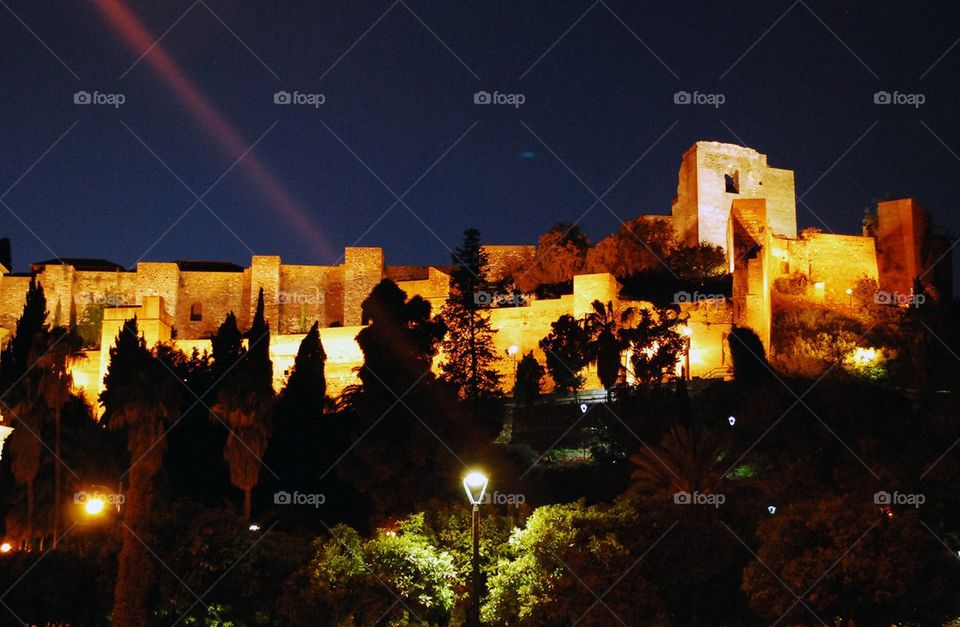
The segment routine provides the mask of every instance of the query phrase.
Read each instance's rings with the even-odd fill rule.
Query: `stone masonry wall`
[[[384,275],[383,249],[374,247],[350,247],[345,249],[344,278],[344,297],[343,318],[342,325],[347,326],[357,326],[362,324],[362,316],[361,307],[362,303],[373,289],[382,279]]]

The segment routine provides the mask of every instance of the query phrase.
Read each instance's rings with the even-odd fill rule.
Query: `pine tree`
[[[29,366],[28,361],[32,350],[39,336],[47,332],[48,328],[46,321],[48,314],[46,307],[47,303],[42,285],[33,276],[30,281],[22,313],[17,322],[14,336],[10,341],[2,357],[3,372],[7,386],[12,385],[26,372]]]
[[[513,395],[515,402],[527,405],[536,399],[541,393],[545,371],[544,366],[540,364],[534,356],[532,350],[523,356],[516,368],[515,381],[513,391]]]
[[[464,234],[463,245],[452,255],[455,268],[451,274],[449,296],[440,313],[448,328],[448,333],[442,343],[442,349],[445,359],[441,366],[442,377],[459,388],[461,397],[475,401],[481,398],[498,396],[500,392],[500,375],[495,368],[497,358],[493,343],[495,331],[491,326],[488,307],[491,297],[492,288],[486,278],[487,270],[487,258],[480,244],[480,233],[475,229],[468,229]]]
[[[285,404],[295,406],[295,411],[309,411],[318,414],[322,413],[326,396],[325,366],[326,356],[319,333],[319,323],[315,321],[306,336],[302,341],[295,359],[293,367],[283,393],[283,400]]]

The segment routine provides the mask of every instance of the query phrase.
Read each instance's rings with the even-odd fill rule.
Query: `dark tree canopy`
[[[561,392],[568,392],[580,389],[584,382],[581,372],[590,361],[587,352],[588,336],[582,325],[572,316],[568,314],[562,316],[551,325],[552,331],[538,343],[546,355],[546,367],[554,381],[556,389]]]
[[[464,234],[463,245],[452,255],[455,267],[450,277],[450,290],[448,298],[441,311],[441,315],[449,331],[441,344],[445,358],[441,366],[442,377],[460,390],[461,396],[475,401],[482,397],[492,397],[500,395],[500,375],[495,367],[497,360],[493,340],[496,331],[491,327],[488,306],[494,289],[487,280],[487,257],[481,246],[479,230],[469,228]]]

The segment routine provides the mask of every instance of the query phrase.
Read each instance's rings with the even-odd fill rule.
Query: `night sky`
[[[724,2],[640,3],[617,0],[562,2],[503,1],[219,2],[212,0],[120,3],[2,0],[0,8],[0,196],[1,234],[13,238],[15,270],[51,256],[104,257],[130,267],[140,260],[209,259],[249,264],[250,254],[280,254],[286,263],[336,264],[345,245],[383,246],[388,264],[447,263],[465,227],[477,226],[488,244],[532,243],[556,221],[578,221],[594,242],[638,214],[669,214],[681,155],[697,139],[743,143],[767,154],[771,165],[796,171],[799,225],[858,234],[864,208],[880,197],[915,196],[948,232],[959,233],[960,161],[960,14],[956,2]],[[677,90],[724,95],[723,106],[674,104]],[[473,103],[478,90],[523,95],[522,106]],[[876,105],[874,93],[923,94],[923,105]],[[77,91],[124,95],[123,105],[73,103]],[[323,94],[324,104],[274,104],[274,93]]]

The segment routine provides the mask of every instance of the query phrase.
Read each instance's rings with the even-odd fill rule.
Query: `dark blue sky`
[[[52,255],[105,257],[128,266],[139,260],[214,259],[248,263],[250,252],[281,255],[288,263],[335,263],[346,245],[383,245],[390,264],[446,263],[464,228],[476,225],[488,243],[531,243],[555,221],[577,221],[596,240],[639,213],[669,213],[682,153],[698,139],[743,142],[767,154],[772,165],[796,170],[798,193],[812,210],[798,208],[800,226],[824,225],[840,233],[858,233],[864,207],[880,195],[917,197],[949,232],[960,233],[956,199],[960,196],[960,49],[957,2],[686,2],[682,3],[481,1],[327,2],[137,2],[127,16],[116,2],[53,3],[4,0],[0,46],[0,182],[2,233],[13,238],[15,269]],[[124,94],[121,107],[74,104],[76,91]],[[674,92],[723,93],[723,106],[676,105]],[[522,106],[473,104],[475,91],[524,94]],[[875,91],[924,94],[922,106],[874,104]],[[321,106],[274,104],[277,90],[325,95]],[[231,163],[259,138],[257,145],[231,170]],[[584,218],[595,198],[621,180]],[[198,205],[184,214],[198,196],[217,183]]]

